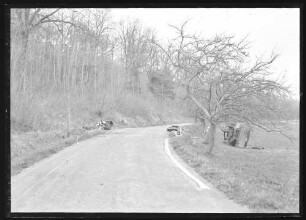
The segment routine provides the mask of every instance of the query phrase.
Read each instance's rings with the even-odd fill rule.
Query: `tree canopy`
[[[209,138],[214,140],[215,128],[218,124],[227,120],[245,122],[251,125],[259,127],[268,131],[276,131],[285,134],[281,129],[277,127],[277,121],[284,119],[285,113],[279,100],[290,96],[290,90],[282,81],[273,79],[271,68],[278,56],[272,53],[271,57],[266,60],[259,58],[253,63],[248,52],[249,44],[245,39],[238,41],[233,36],[217,35],[210,39],[185,33],[186,22],[180,27],[173,27],[177,32],[177,37],[172,43],[167,50],[160,46],[170,59],[172,64],[176,69],[175,76],[180,85],[185,88],[186,94],[186,98],[192,101],[196,109],[202,112],[201,116],[207,123],[210,127]],[[211,139],[209,152],[211,152],[214,144]]]

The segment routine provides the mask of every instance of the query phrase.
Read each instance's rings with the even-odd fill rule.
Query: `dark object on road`
[[[176,125],[173,125],[168,128],[167,129],[168,132],[176,131],[177,133],[177,135],[181,135],[182,131],[182,128],[181,127]]]
[[[97,127],[105,130],[110,130],[113,125],[114,125],[113,121],[109,120],[103,121],[105,120],[102,120],[98,122]]]
[[[175,131],[177,131],[179,128],[179,126],[173,125],[168,128],[167,129],[168,132]]]

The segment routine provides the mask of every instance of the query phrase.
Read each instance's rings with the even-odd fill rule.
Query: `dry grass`
[[[189,126],[185,128],[185,135],[182,137],[171,138],[170,142],[177,153],[204,178],[210,182],[217,188],[225,193],[228,197],[241,204],[246,205],[254,212],[265,213],[295,213],[299,212],[299,145],[298,141],[299,129],[299,125],[291,125],[291,134],[295,136],[295,140],[292,146],[288,140],[278,133],[269,133],[259,130],[255,130],[255,134],[253,133],[247,148],[239,148],[228,146],[222,142],[223,134],[219,130],[217,134],[217,144],[212,155],[206,155],[206,145],[200,144],[193,144],[192,137],[201,135],[199,126]],[[264,149],[260,150],[252,149],[253,146],[264,146]]]
[[[85,132],[80,130],[72,131],[69,137],[65,137],[61,133],[53,132],[29,132],[21,134],[11,134],[11,176],[16,175],[24,169],[43,159],[48,157],[53,154],[73,144],[83,140],[87,139],[96,135],[106,133],[102,130],[95,130],[92,132]]]

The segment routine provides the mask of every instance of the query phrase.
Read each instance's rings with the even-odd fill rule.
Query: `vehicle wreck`
[[[175,134],[180,136],[182,134],[182,130],[181,126],[173,125],[172,125],[166,129],[168,130],[166,131],[171,132],[175,132]]]
[[[114,125],[113,121],[109,120],[103,121],[105,120],[101,120],[101,122],[100,120],[96,126],[102,130],[104,129],[105,130],[110,130],[113,125],[114,127]]]
[[[247,125],[243,123],[227,123],[229,124],[223,123],[220,127],[223,132],[223,134],[224,142],[232,146],[239,147],[246,147],[248,143],[250,136],[251,128]]]

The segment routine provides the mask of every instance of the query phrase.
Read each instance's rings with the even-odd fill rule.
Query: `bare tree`
[[[149,49],[151,45],[150,42],[153,32],[149,29],[143,30],[141,23],[137,20],[131,22],[125,22],[121,21],[119,24],[118,33],[118,38],[119,38],[118,42],[121,48],[121,59],[125,66],[125,81],[127,90],[131,91],[135,94],[141,93],[140,78],[140,74],[143,74],[145,67],[146,67],[150,49]]]
[[[12,21],[16,21],[19,27],[18,27],[21,43],[21,49],[18,57],[17,64],[17,71],[20,72],[23,79],[23,89],[25,89],[25,84],[26,76],[25,69],[26,55],[28,46],[28,42],[30,34],[36,29],[41,26],[41,24],[45,22],[52,16],[57,13],[60,9],[53,9],[52,11],[48,10],[26,8],[22,9],[19,9],[15,8],[17,9],[12,9]]]
[[[185,88],[186,94],[186,99],[191,100],[194,104],[195,108],[202,112],[198,115],[209,129],[206,135],[208,139],[209,145],[208,154],[212,153],[215,143],[216,128],[219,123],[228,120],[242,121],[270,132],[275,131],[286,135],[286,133],[277,126],[277,121],[283,118],[284,114],[277,101],[280,97],[285,97],[290,95],[290,91],[283,83],[278,80],[272,80],[271,75],[271,67],[278,55],[272,55],[267,61],[259,57],[255,63],[250,63],[250,57],[248,53],[248,44],[245,39],[235,43],[233,36],[226,36],[218,35],[210,39],[205,39],[199,36],[189,35],[186,33],[184,28],[187,22],[180,27],[172,27],[178,32],[178,37],[174,39],[169,51],[167,51],[160,46],[168,56],[176,70],[175,76],[180,85]]]

